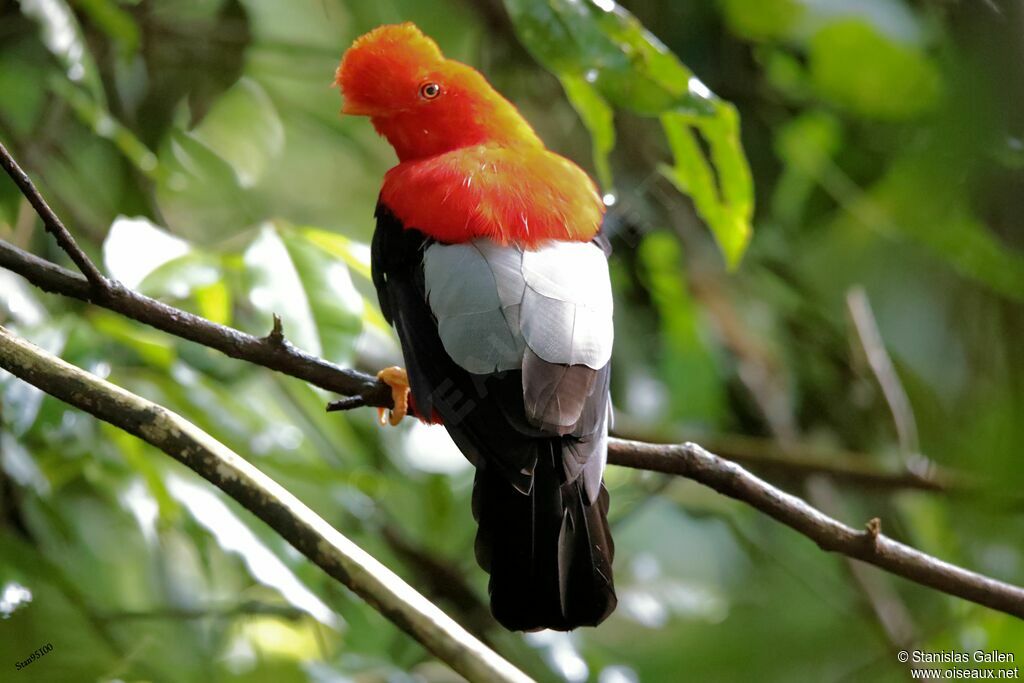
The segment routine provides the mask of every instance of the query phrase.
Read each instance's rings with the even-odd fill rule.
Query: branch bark
[[[362,397],[367,405],[391,407],[391,391],[388,386],[369,375],[341,367],[330,362],[299,350],[286,340],[276,326],[267,336],[257,337],[213,322],[145,296],[114,282],[106,295],[98,299],[87,278],[22,250],[4,241],[0,241],[0,266],[19,274],[34,285],[45,291],[92,303],[173,335],[219,351],[230,357],[247,361],[301,379],[326,390],[348,396]]]
[[[0,327],[0,367],[25,381],[62,400],[143,439],[185,465],[232,497],[279,533],[288,542],[334,578],[341,582],[460,674],[473,681],[530,681],[528,677],[480,642],[400,578],[342,534],[253,465],[180,416],[63,361]]]
[[[920,584],[1024,619],[1024,589],[970,571],[940,560],[894,540],[881,533],[879,520],[873,520],[864,531],[858,531],[826,515],[795,496],[785,493],[751,474],[738,465],[717,456],[694,444],[660,445],[611,438],[609,445],[609,463],[687,477],[727,496],[746,503],[809,538],[824,550],[838,553],[871,564]]]

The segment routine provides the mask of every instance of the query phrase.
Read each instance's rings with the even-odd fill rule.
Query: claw
[[[379,421],[382,426],[389,424],[393,426],[397,425],[407,414],[408,406],[409,386],[407,374],[403,367],[393,366],[382,370],[377,374],[377,378],[391,387],[394,406],[385,418],[386,409],[378,407]]]

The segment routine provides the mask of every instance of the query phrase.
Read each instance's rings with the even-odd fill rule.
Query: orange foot
[[[406,416],[408,408],[409,386],[407,374],[403,367],[393,366],[382,370],[377,374],[377,378],[391,387],[394,406],[386,419],[384,408],[378,408],[380,425],[385,426],[390,423],[394,427]]]

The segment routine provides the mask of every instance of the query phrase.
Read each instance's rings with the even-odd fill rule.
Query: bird
[[[613,335],[613,300],[608,265],[610,244],[602,229],[606,209],[595,182],[574,162],[548,149],[522,114],[473,67],[445,56],[436,42],[411,23],[383,25],[356,39],[343,55],[334,77],[343,99],[341,114],[366,117],[393,148],[399,162],[385,173],[376,208],[370,267],[382,312],[397,333],[405,366],[383,369],[378,377],[392,388],[394,407],[386,421],[396,425],[408,412],[428,424],[443,424],[456,445],[475,467],[471,509],[478,526],[474,545],[476,561],[487,573],[491,613],[508,631],[566,630],[601,624],[617,606],[612,570],[614,547],[608,523],[609,495],[603,480],[612,412],[609,388]]]

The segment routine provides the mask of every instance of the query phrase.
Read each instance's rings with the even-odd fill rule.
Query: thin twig
[[[4,145],[0,142],[0,164],[18,187],[40,217],[47,232],[53,235],[59,245],[67,254],[91,284],[95,294],[102,295],[109,290],[110,284],[80,247],[60,219],[41,195],[28,175],[21,168],[10,154]]]
[[[460,674],[473,681],[530,681],[528,677],[480,642],[400,578],[342,534],[263,472],[179,415],[94,376],[54,356],[0,327],[0,367],[51,395],[149,442],[215,485],[270,526],[288,542]]]
[[[854,287],[847,293],[846,304],[865,358],[880,387],[892,415],[901,449],[905,457],[916,456],[919,450],[918,430],[910,402],[887,351],[865,290],[861,287]]]

